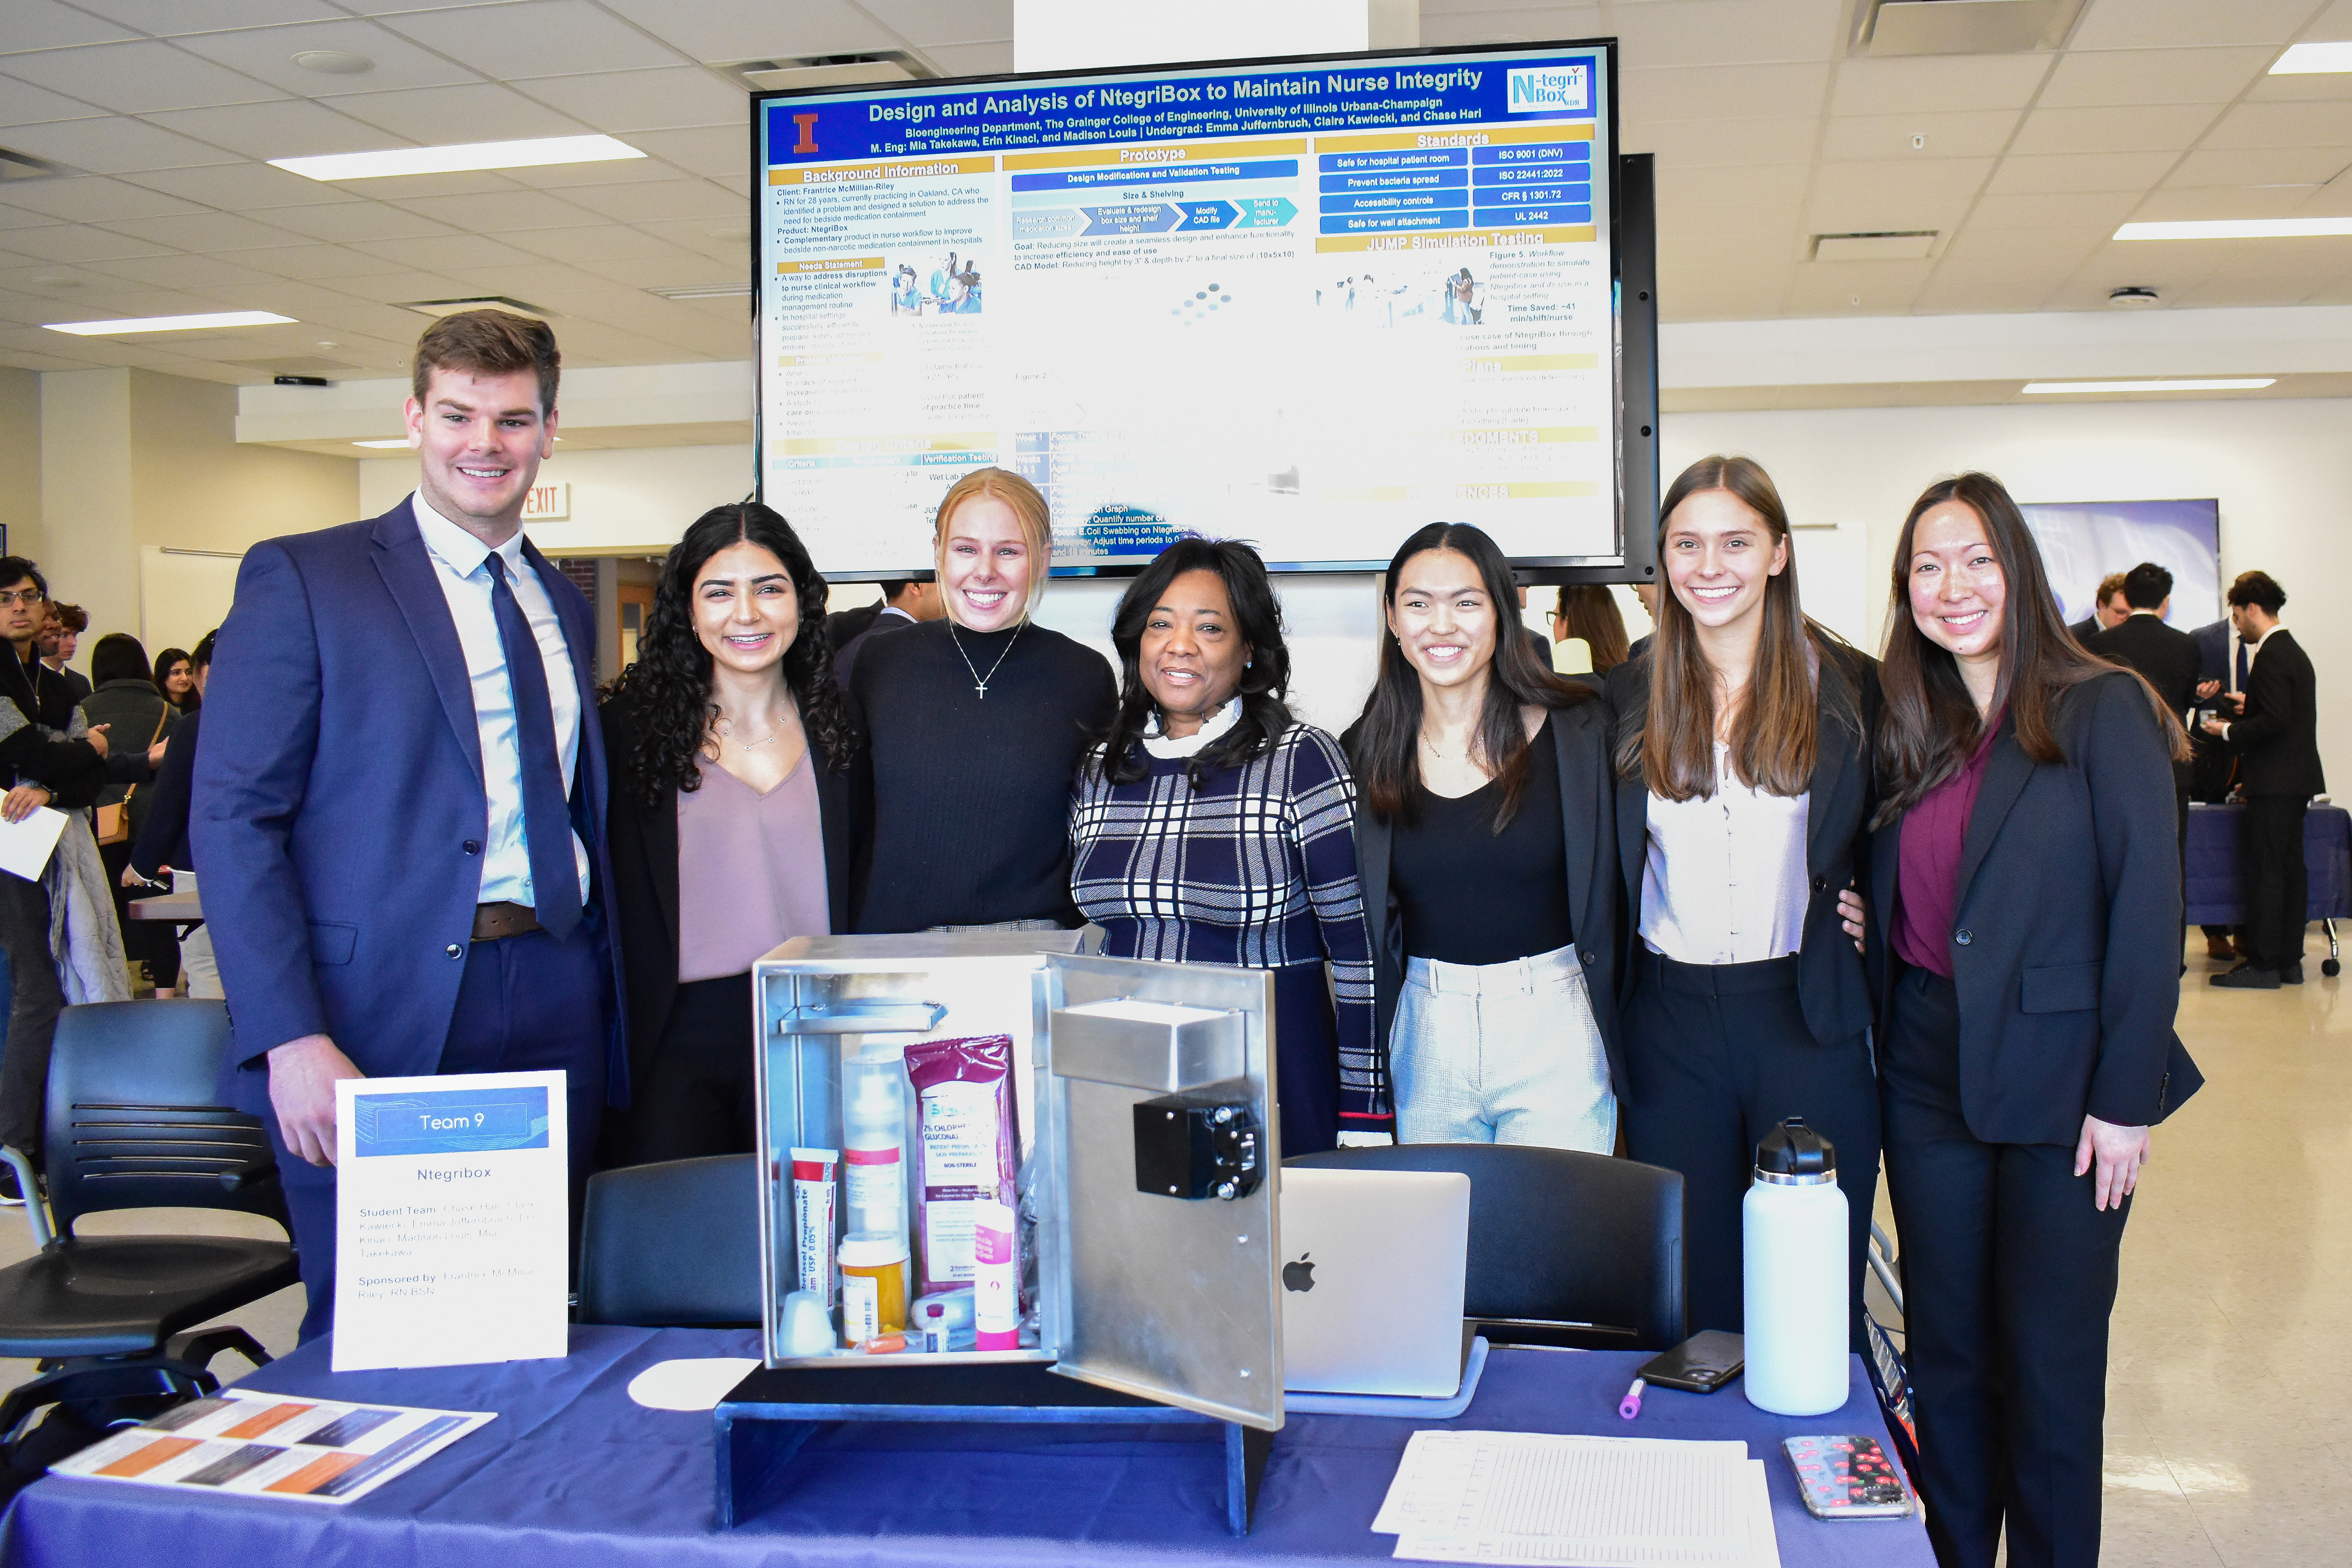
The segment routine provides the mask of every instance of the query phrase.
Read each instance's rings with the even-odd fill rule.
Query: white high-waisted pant
[[[1400,1142],[1520,1142],[1610,1154],[1616,1140],[1616,1110],[1605,1050],[1573,946],[1491,965],[1464,965],[1411,957],[1390,1039]]]

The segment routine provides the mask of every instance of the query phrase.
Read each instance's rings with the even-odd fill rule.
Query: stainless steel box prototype
[[[975,932],[795,939],[753,966],[762,1185],[761,1232],[765,1361],[769,1366],[829,1367],[1037,1361],[1087,1382],[1268,1431],[1283,1422],[1277,1191],[1280,1152],[1275,1099],[1272,977],[1260,971],[1082,956],[1074,932]],[[866,1044],[999,1035],[1012,1037],[1024,1184],[1034,1213],[1038,1343],[1017,1351],[795,1357],[783,1352],[782,1298],[797,1285],[790,1167],[793,1147],[842,1148],[843,1066]],[[1202,1094],[1255,1121],[1260,1179],[1233,1198],[1182,1199],[1138,1190],[1135,1107],[1147,1100]]]

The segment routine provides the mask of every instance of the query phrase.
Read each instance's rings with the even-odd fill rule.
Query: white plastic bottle
[[[1753,1184],[1743,1203],[1745,1394],[1752,1405],[1778,1415],[1810,1416],[1839,1409],[1848,1397],[1848,1207],[1836,1182],[1834,1147],[1797,1118],[1790,1118],[1759,1144]]]
[[[908,1226],[905,1152],[906,1116],[905,1069],[898,1056],[869,1047],[845,1066],[844,1173],[846,1230],[906,1237]]]

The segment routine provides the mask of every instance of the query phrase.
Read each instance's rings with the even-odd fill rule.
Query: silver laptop
[[[1286,1168],[1279,1175],[1285,1384],[1291,1391],[1438,1397],[1456,1394],[1464,1367],[1464,1320],[1470,1178],[1459,1173]]]

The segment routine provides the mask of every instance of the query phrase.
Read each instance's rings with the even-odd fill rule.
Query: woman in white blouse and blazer
[[[1676,479],[1663,502],[1659,552],[1666,581],[1651,647],[1610,673],[1605,689],[1618,722],[1618,839],[1631,934],[1620,1003],[1620,1037],[1628,1082],[1622,1114],[1631,1156],[1684,1174],[1690,1329],[1742,1330],[1741,1210],[1759,1141],[1784,1118],[1800,1117],[1832,1143],[1850,1215],[1850,1332],[1861,1347],[1861,1281],[1879,1157],[1877,1096],[1867,1040],[1873,1011],[1865,969],[1839,904],[1857,912],[1875,794],[1868,746],[1879,700],[1874,663],[1802,616],[1785,511],[1769,474],[1747,458],[1708,457]]]

